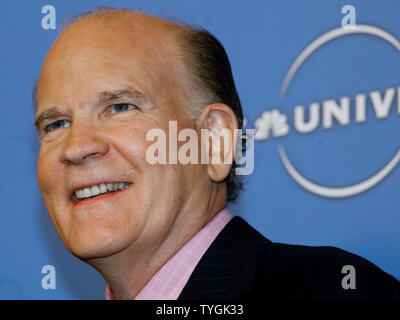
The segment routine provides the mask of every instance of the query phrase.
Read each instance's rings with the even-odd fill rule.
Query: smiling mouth
[[[80,203],[109,194],[116,193],[123,190],[127,188],[132,183],[126,182],[119,183],[104,183],[90,187],[86,188],[78,189],[74,192],[71,198],[72,202],[76,203]]]

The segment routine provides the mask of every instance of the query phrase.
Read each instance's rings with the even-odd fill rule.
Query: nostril
[[[93,153],[91,153],[86,155],[81,159],[83,160],[87,160],[85,159],[92,156],[96,156],[101,155],[97,152]]]
[[[101,155],[102,154],[98,152],[94,152],[94,153],[87,154],[83,156],[76,155],[75,157],[71,156],[64,156],[61,161],[66,164],[72,164],[72,163],[76,164],[81,163],[81,162],[86,160],[91,157],[96,157]],[[72,160],[69,160],[70,159]]]

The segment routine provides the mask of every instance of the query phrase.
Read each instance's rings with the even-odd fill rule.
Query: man
[[[399,298],[400,286],[396,280],[365,260],[339,249],[292,246],[272,243],[238,217],[233,218],[226,208],[227,202],[235,199],[241,186],[229,161],[211,161],[199,164],[172,163],[151,165],[147,157],[150,144],[146,136],[153,128],[168,132],[170,121],[176,121],[178,131],[191,128],[201,136],[201,130],[220,132],[225,129],[233,133],[221,149],[202,145],[210,159],[233,158],[238,137],[235,133],[242,125],[242,112],[225,51],[216,39],[207,32],[127,10],[101,10],[81,16],[64,30],[53,45],[44,62],[37,88],[35,121],[39,134],[38,181],[44,201],[57,232],[69,251],[95,268],[109,283],[106,292],[108,299],[227,299],[231,298],[278,299],[325,298],[329,299],[370,298]],[[342,268],[346,265],[354,266],[357,276],[355,289],[345,290],[342,285]],[[175,142],[167,140],[168,146]]]

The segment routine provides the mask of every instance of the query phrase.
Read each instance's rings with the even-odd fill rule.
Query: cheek
[[[168,136],[168,132],[155,121],[145,119],[135,121],[134,123],[128,124],[111,133],[112,144],[118,155],[122,156],[128,162],[136,168],[134,169],[141,171],[145,169],[154,168],[146,159],[146,152],[148,149],[155,141],[147,141],[146,138],[149,131],[155,128],[161,128]]]
[[[147,141],[146,138],[148,132],[153,129],[160,129],[165,133],[166,139],[166,144],[165,149],[167,163],[168,161],[168,123],[152,121],[142,121],[141,125],[126,127],[118,132],[118,136],[114,136],[112,143],[118,154],[122,156],[134,169],[136,173],[137,182],[140,192],[140,196],[144,202],[155,204],[157,199],[161,200],[161,198],[168,197],[172,199],[174,195],[182,185],[182,180],[186,167],[179,164],[151,164],[147,159],[146,154],[148,149],[158,141],[157,139]]]
[[[45,148],[41,147],[38,157],[37,172],[37,176],[40,189],[43,195],[44,196],[55,192],[57,187],[61,187],[60,182],[61,181],[59,176],[62,171],[60,169],[60,165],[57,160],[55,152],[52,151]]]
[[[60,198],[64,194],[62,188],[62,181],[63,181],[61,164],[58,164],[56,152],[54,152],[48,148],[41,147],[38,157],[37,170],[37,174],[38,182],[44,203],[48,213],[59,235],[64,243],[66,243],[64,234],[61,227],[63,219],[65,220],[64,214],[56,214],[56,212],[63,213],[60,206]]]

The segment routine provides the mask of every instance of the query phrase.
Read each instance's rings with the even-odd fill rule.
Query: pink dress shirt
[[[193,271],[203,255],[218,235],[226,225],[233,217],[227,209],[223,209],[215,216],[162,266],[139,293],[134,300],[176,300],[179,296]],[[107,300],[114,300],[114,295],[107,284],[105,295]]]

